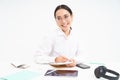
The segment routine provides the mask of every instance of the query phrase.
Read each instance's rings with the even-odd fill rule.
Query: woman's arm
[[[54,43],[52,42],[54,42],[53,37],[49,36],[51,35],[46,35],[48,36],[45,36],[41,42],[42,43],[36,51],[35,55],[34,59],[35,57],[35,62],[38,63],[45,63],[54,62],[55,59],[56,58],[49,55],[53,52],[52,51]]]

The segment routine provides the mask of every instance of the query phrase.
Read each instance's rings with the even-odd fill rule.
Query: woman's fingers
[[[73,63],[71,63],[66,65],[68,67],[74,67],[76,64],[75,60],[73,59],[68,60]]]
[[[73,67],[77,64],[76,63],[74,59],[68,59],[67,57],[63,56],[59,56],[55,58],[55,62],[64,62],[69,61],[73,63],[67,64],[65,65],[68,67]]]
[[[68,61],[68,58],[64,56],[59,56],[55,58],[55,62],[64,62]]]

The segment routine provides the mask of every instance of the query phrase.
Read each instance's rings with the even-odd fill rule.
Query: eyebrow
[[[62,16],[67,16],[65,15],[71,16],[69,14],[65,14]],[[62,17],[60,16],[56,16],[56,18],[58,17]]]

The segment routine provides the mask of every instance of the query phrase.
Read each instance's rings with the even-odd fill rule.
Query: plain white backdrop
[[[80,40],[81,52],[81,56],[88,60],[95,61],[99,61],[101,62],[105,60],[110,61],[119,61],[120,55],[120,0],[0,0],[0,60],[3,61],[8,61],[18,59],[26,59],[28,60],[32,58],[36,51],[36,50],[41,43],[44,35],[45,34],[57,27],[54,18],[54,10],[58,4],[65,4],[69,6],[72,10],[74,15],[73,28],[79,31],[78,37]]]

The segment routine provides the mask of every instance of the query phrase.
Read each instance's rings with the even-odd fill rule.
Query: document
[[[59,66],[69,64],[73,62],[67,61],[65,62],[52,62],[48,64],[55,66]]]

